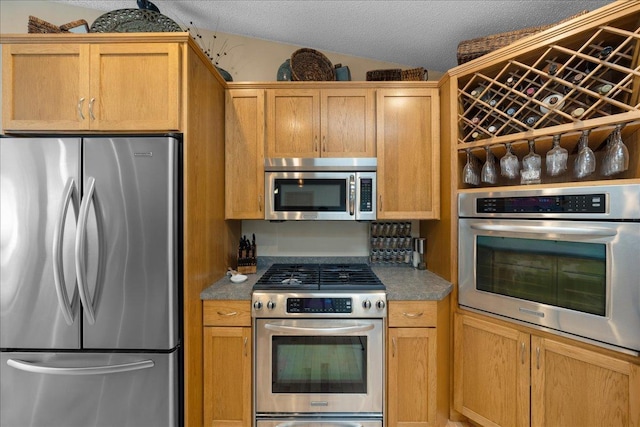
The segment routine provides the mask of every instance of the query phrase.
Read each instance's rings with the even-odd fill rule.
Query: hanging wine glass
[[[629,152],[622,140],[621,131],[624,125],[622,124],[617,124],[610,136],[609,135],[601,172],[605,176],[611,176],[625,171],[628,169],[629,159]]]
[[[578,154],[574,166],[574,174],[576,178],[583,178],[593,173],[596,167],[596,160],[593,151],[588,147],[588,139],[590,130],[583,130],[582,134],[579,141],[579,145]]]
[[[475,157],[471,153],[471,149],[466,149],[467,159],[466,163],[463,169],[463,179],[464,183],[477,186],[480,182],[479,174],[477,167],[477,161]]]
[[[522,161],[521,180],[521,184],[535,184],[541,182],[541,156],[535,153],[535,144],[534,140],[529,140],[529,153],[524,157]]]
[[[495,184],[497,181],[497,173],[495,161],[495,157],[492,152],[489,146],[485,147],[486,153],[486,159],[481,172],[481,181],[485,183],[491,184]]]
[[[500,160],[501,174],[505,177],[510,179],[514,179],[518,177],[520,168],[519,161],[516,155],[513,154],[511,150],[511,143],[506,143],[505,145],[507,152]]]
[[[560,146],[560,142],[561,136],[556,134],[553,138],[553,147],[547,152],[546,159],[546,168],[548,176],[557,176],[563,173],[567,169],[568,151]]]

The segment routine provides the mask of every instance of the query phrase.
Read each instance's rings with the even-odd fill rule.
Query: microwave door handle
[[[374,329],[375,325],[371,324],[367,325],[363,325],[343,327],[324,328],[302,327],[286,326],[266,323],[264,328],[278,332],[283,332],[287,333],[291,332],[312,333],[326,335],[341,333],[365,332]]]
[[[355,181],[355,177],[354,175],[350,175],[349,182],[349,214],[354,217],[355,211],[355,196],[356,190]]]
[[[565,227],[543,226],[511,225],[483,224],[472,224],[470,227],[475,230],[484,231],[521,233],[538,234],[551,235],[559,237],[565,236],[569,237],[576,236],[597,238],[606,237],[612,237],[617,235],[616,230],[612,229],[585,226],[583,227]]]

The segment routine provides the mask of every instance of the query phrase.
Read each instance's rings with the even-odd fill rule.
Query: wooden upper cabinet
[[[54,131],[97,130],[112,131],[146,131],[179,130],[180,80],[180,46],[176,43],[133,43],[61,44],[3,44],[3,129],[8,130],[27,131],[31,130]]]
[[[381,89],[377,91],[377,161],[378,219],[440,219],[439,178],[439,101],[437,88],[408,88],[406,89]]]
[[[267,157],[275,158],[282,157],[375,157],[375,142],[374,99],[372,90],[355,88],[351,89],[267,89]]]
[[[225,218],[230,219],[264,219],[264,124],[264,89],[231,89],[226,92],[225,123],[225,166],[226,170],[225,195]]]

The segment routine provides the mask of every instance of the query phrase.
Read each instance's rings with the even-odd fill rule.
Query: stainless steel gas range
[[[382,427],[384,402],[384,330],[387,308],[385,287],[367,264],[273,264],[254,286],[252,296],[254,324],[254,415],[257,427],[296,426],[311,426],[315,427],[355,425],[366,427]]]

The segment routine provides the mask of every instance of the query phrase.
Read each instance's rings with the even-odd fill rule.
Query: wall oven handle
[[[278,325],[266,323],[264,328],[279,332],[296,332],[305,333],[328,334],[344,333],[361,332],[365,332],[374,329],[375,325],[372,324],[342,327],[324,328],[304,327],[290,326]]]
[[[577,236],[598,238],[601,237],[612,237],[617,235],[617,230],[611,229],[583,226],[585,227],[564,227],[542,226],[512,225],[482,224],[473,224],[469,227],[476,230],[483,231],[508,232],[542,234],[558,236]]]
[[[313,427],[317,424],[304,421],[291,421],[289,422],[285,422],[277,424],[276,427]],[[340,422],[336,421],[336,422],[327,421],[321,425],[326,425],[328,424],[332,426],[339,427],[362,427],[362,423],[352,422]]]
[[[16,369],[28,372],[40,374],[61,375],[102,375],[118,373],[151,368],[156,364],[151,360],[145,360],[134,362],[121,364],[100,366],[80,367],[54,367],[13,359],[9,359],[7,362],[8,365]]]

